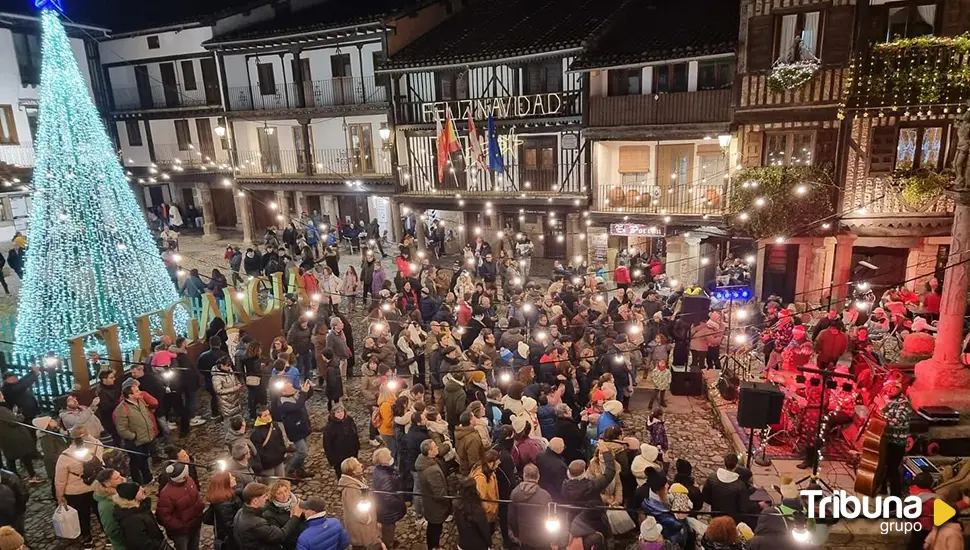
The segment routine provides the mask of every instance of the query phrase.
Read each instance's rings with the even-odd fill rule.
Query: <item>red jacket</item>
[[[410,262],[402,256],[397,256],[395,260],[396,265],[401,277],[411,277]]]
[[[820,367],[826,364],[836,362],[839,358],[848,349],[848,338],[844,332],[834,332],[826,328],[817,338],[815,344],[816,350],[818,354],[817,361]]]
[[[190,476],[182,484],[170,480],[159,493],[156,514],[158,521],[166,530],[169,535],[189,534],[201,525],[205,503],[196,483]]]
[[[631,282],[630,272],[627,266],[620,266],[615,269],[614,275],[615,281],[617,285],[629,285]]]

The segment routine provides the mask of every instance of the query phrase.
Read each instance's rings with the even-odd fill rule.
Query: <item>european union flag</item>
[[[504,173],[504,161],[499,144],[498,137],[495,127],[494,116],[490,115],[488,119],[488,161],[489,169],[495,172]]]

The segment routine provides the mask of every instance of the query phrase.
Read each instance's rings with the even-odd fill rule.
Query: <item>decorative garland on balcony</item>
[[[946,114],[950,106],[964,103],[970,96],[970,36],[965,34],[957,37],[942,37],[928,36],[898,39],[890,42],[874,45],[866,67],[864,57],[859,68],[856,94],[863,108],[885,108],[919,116],[932,114],[931,106],[943,106],[942,113]]]
[[[924,169],[907,169],[905,170],[896,170],[889,179],[889,185],[898,195],[900,204],[907,210],[913,212],[924,212],[934,206],[954,180],[954,173],[948,169],[941,172]]]
[[[777,166],[773,167],[753,167],[740,170],[733,175],[729,210],[728,225],[755,238],[792,237],[795,230],[802,230],[810,224],[833,213],[832,193],[834,186],[829,169],[815,166]]]
[[[783,62],[780,60],[775,62],[767,78],[767,83],[770,90],[776,93],[781,93],[799,88],[811,81],[819,71],[821,65],[818,59],[813,58],[804,60],[792,62]]]

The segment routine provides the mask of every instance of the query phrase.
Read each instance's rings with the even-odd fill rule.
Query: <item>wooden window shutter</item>
[[[837,128],[818,129],[815,138],[815,160],[814,164],[818,166],[826,166],[824,165],[834,166],[836,162],[838,132]]]
[[[887,175],[891,173],[894,166],[897,142],[896,128],[893,126],[878,126],[873,129],[870,142],[869,153],[869,176],[876,176]]]
[[[744,140],[744,144],[743,157],[745,166],[752,167],[761,166],[762,162],[762,153],[764,141],[764,132],[753,131],[746,134]]]
[[[771,15],[762,15],[750,18],[748,22],[747,47],[746,51],[747,71],[752,72],[770,70],[773,60],[775,18]]]
[[[843,64],[848,61],[852,46],[854,23],[854,6],[837,6],[831,8],[825,13],[823,42],[821,52],[821,62],[826,65]]]
[[[650,146],[624,146],[619,148],[619,173],[650,173]]]

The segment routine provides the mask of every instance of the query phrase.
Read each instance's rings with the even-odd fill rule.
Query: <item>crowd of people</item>
[[[663,416],[673,369],[719,368],[726,326],[716,310],[690,323],[677,313],[684,291],[655,287],[664,277],[654,258],[625,258],[620,267],[648,272],[651,285],[637,294],[629,278],[608,276],[601,267],[556,263],[550,284],[537,284],[531,272],[532,242],[507,232],[495,248],[478,236],[451,270],[440,268],[407,236],[394,260],[397,273],[385,276],[377,243],[361,248],[359,270],[346,266],[341,280],[335,242],[311,242],[294,223],[274,242],[275,230],[268,231],[265,251],[226,249],[234,282],[215,276],[200,287],[193,272],[182,286],[186,294],[221,293],[233,285],[239,272],[255,276],[291,267],[299,270],[303,291],[283,295],[281,331],[268,348],[242,330],[230,336],[222,319],[214,319],[205,332],[205,350],[193,361],[185,339],[160,338],[148,360],[121,372],[119,365],[103,364],[96,397],[89,407],[68,396],[58,416],[44,416],[30,390],[37,376],[5,375],[0,410],[0,447],[10,469],[0,476],[0,523],[23,535],[27,493],[17,474],[18,461],[31,485],[42,483],[33,468],[39,438],[53,498],[78,512],[83,547],[91,548],[93,515],[114,548],[199,550],[202,523],[213,525],[217,549],[317,550],[398,548],[397,526],[406,520],[423,529],[429,550],[440,548],[445,525],[453,524],[461,550],[485,550],[499,537],[505,549],[602,548],[628,543],[642,550],[792,548],[791,525],[805,524],[806,508],[793,483],[782,483],[777,501],[752,483],[752,474],[730,453],[704,483],[696,482],[691,462],[672,453]],[[324,453],[337,478],[343,513],[330,515],[323,497],[297,498],[293,487],[316,475],[306,467],[310,437],[322,437]],[[199,466],[172,436],[218,421],[225,433],[225,455],[205,484],[200,482]],[[791,361],[789,315],[770,305],[763,320],[770,362]],[[316,435],[306,405],[312,399],[326,400],[330,416]],[[629,414],[631,397],[640,390],[652,393],[644,423]],[[366,332],[356,346],[349,314],[360,302]],[[353,417],[346,386],[359,376],[356,408],[370,411],[366,418]],[[199,415],[199,395],[208,396],[209,418]],[[369,456],[374,468],[366,472],[360,458]],[[157,486],[155,511],[149,496]]]

